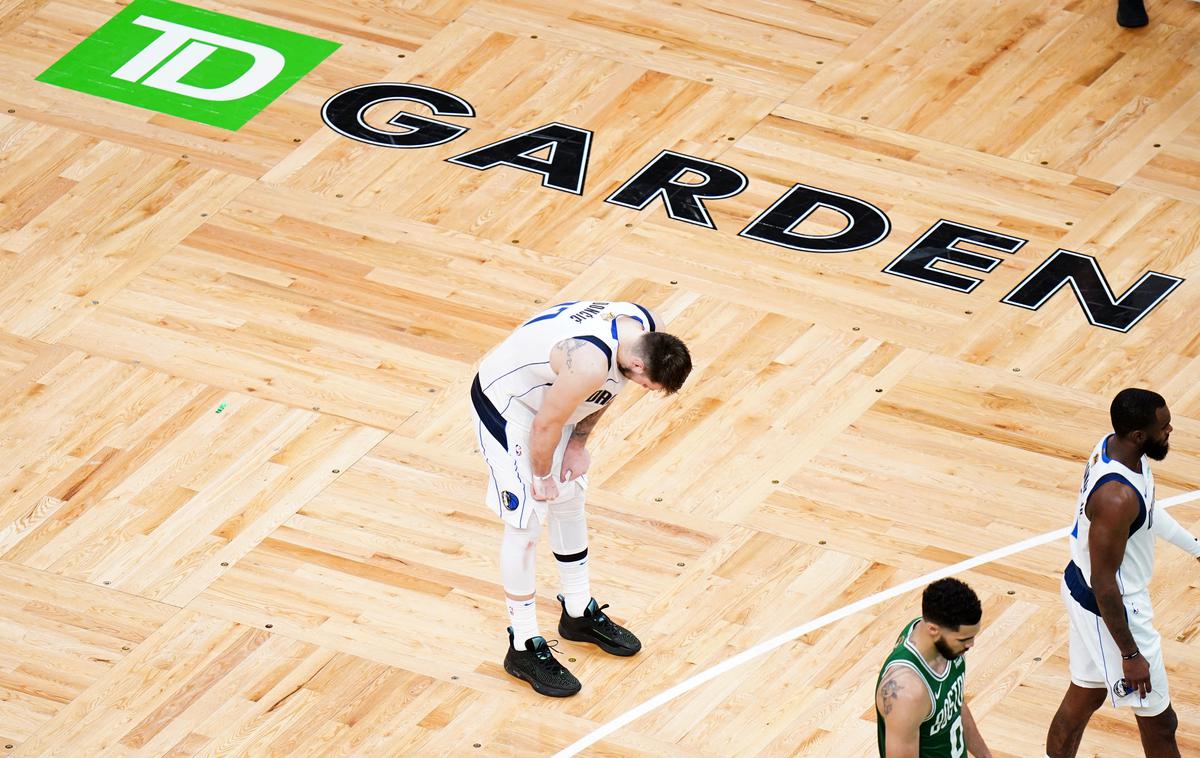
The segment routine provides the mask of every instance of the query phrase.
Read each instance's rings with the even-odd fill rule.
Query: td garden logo
[[[443,145],[461,137],[470,127],[404,111],[412,102],[440,117],[473,118],[477,114],[470,102],[451,92],[413,83],[379,82],[351,87],[330,97],[322,107],[322,118],[330,128],[347,138],[388,149],[422,149]],[[846,254],[872,247],[890,235],[892,224],[883,209],[864,199],[797,181],[742,229],[736,236],[805,254]],[[1037,311],[1059,291],[1070,289],[1091,326],[1127,333],[1185,280],[1174,275],[1148,271],[1119,294],[1113,291],[1095,256],[1058,248],[1000,300],[1007,305]],[[738,195],[751,180],[735,166],[663,149],[602,201],[640,211],[657,202],[672,221],[718,231],[705,204]],[[936,221],[881,272],[964,294],[972,292],[984,279],[942,266],[989,274],[1005,260],[998,255],[1015,255],[1028,243],[1026,239],[943,218]],[[543,188],[582,196],[592,144],[591,130],[555,121],[446,158],[447,162],[478,171],[514,169],[540,175]],[[806,234],[804,220],[821,208],[842,215],[846,226],[832,234]],[[396,112],[386,123],[395,131],[367,121],[367,110],[388,102]]]
[[[40,81],[194,121],[233,130],[240,128],[339,47],[337,43],[165,0],[135,0],[38,77]]]

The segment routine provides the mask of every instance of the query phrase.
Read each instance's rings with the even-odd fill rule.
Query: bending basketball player
[[[501,570],[510,622],[505,670],[545,696],[564,697],[578,693],[581,683],[555,659],[538,626],[535,609],[535,553],[541,525],[546,525],[561,580],[559,635],[569,640],[592,643],[615,656],[631,656],[642,648],[636,636],[610,619],[589,592],[588,546],[584,506],[590,455],[586,447],[589,435],[615,396],[631,381],[651,390],[675,393],[691,372],[690,354],[681,339],[658,331],[655,317],[641,305],[625,302],[582,301],[557,305],[531,318],[484,358],[471,390],[481,449],[491,474],[486,502],[504,521],[501,555]]]
[[[1116,707],[1128,707],[1135,713],[1145,755],[1155,758],[1179,757],[1175,736],[1177,717],[1171,705],[1159,634],[1153,627],[1148,587],[1153,569],[1155,536],[1160,536],[1200,558],[1200,543],[1163,510],[1155,508],[1155,486],[1148,460],[1164,460],[1169,448],[1171,415],[1162,396],[1144,389],[1124,389],[1116,395],[1109,409],[1114,433],[1101,439],[1088,460],[1078,501],[1076,520],[1069,539],[1071,557],[1060,588],[1070,621],[1069,658],[1071,681],[1047,735],[1047,754],[1053,758],[1075,757],[1089,718],[1107,698]]]
[[[878,748],[881,758],[960,758],[969,754],[982,758],[990,758],[992,754],[986,745],[965,701],[965,654],[973,645],[979,631],[982,611],[978,597],[968,585],[953,577],[932,582],[922,595],[922,616],[912,621],[905,627],[880,671],[876,692]]]

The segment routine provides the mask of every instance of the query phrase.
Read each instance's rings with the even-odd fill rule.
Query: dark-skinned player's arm
[[[605,383],[609,372],[608,359],[597,346],[583,340],[571,338],[556,344],[550,354],[550,364],[557,377],[544,394],[541,405],[533,421],[530,439],[530,463],[533,476],[532,495],[536,500],[548,500],[558,497],[557,477],[540,478],[551,472],[554,451],[561,440],[563,426],[578,406]]]
[[[923,721],[930,716],[933,706],[930,694],[921,677],[906,665],[892,665],[885,673],[876,691],[876,705],[884,720],[886,758],[918,758],[920,747],[920,727]]]
[[[992,758],[992,754],[986,744],[969,708],[968,704],[964,702],[962,708],[962,719],[965,745],[970,755],[980,758]]]
[[[1126,613],[1116,575],[1124,556],[1130,528],[1139,513],[1139,500],[1136,492],[1126,484],[1119,482],[1107,482],[1093,491],[1085,505],[1085,511],[1091,523],[1088,540],[1091,565],[1091,582],[1097,605],[1105,623],[1122,656],[1123,675],[1131,692],[1136,691],[1143,696],[1151,690],[1149,664],[1140,654],[1127,622]]]

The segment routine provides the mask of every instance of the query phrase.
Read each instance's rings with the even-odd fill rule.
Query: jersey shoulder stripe
[[[1092,486],[1089,492],[1088,497],[1104,484],[1115,481],[1126,485],[1137,497],[1139,505],[1139,512],[1129,529],[1130,537],[1137,532],[1145,522],[1147,517],[1147,510],[1143,494],[1129,479],[1119,472],[1108,472],[1101,476]]]
[[[583,341],[587,342],[598,347],[605,356],[607,361],[607,367],[611,371],[613,358],[612,349],[605,342],[598,337],[591,335],[581,335],[574,338]]]
[[[656,325],[648,309],[636,303],[632,303],[636,308],[642,312],[646,319],[645,325],[651,332],[656,331]]]

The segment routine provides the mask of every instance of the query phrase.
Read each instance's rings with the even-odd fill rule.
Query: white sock
[[[527,640],[536,636],[540,636],[536,615],[536,599],[522,600],[515,600],[506,597],[506,601],[510,624],[513,629],[513,648],[519,651],[524,650]]]
[[[555,555],[561,582],[561,587],[567,613],[571,616],[577,618],[583,616],[586,608],[591,599],[587,550],[585,547],[582,552],[569,556]]]

